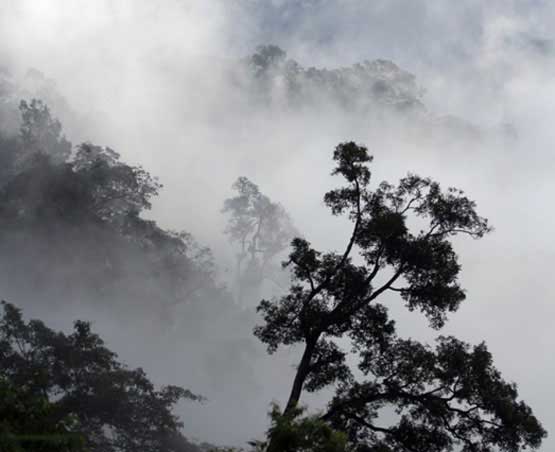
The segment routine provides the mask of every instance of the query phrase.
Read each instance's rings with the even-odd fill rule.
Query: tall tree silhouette
[[[347,432],[351,440],[363,450],[422,452],[451,450],[457,444],[465,451],[515,451],[527,446],[538,447],[545,432],[527,405],[517,400],[517,387],[502,380],[484,344],[472,347],[453,338],[440,338],[435,350],[418,342],[400,339],[396,334],[394,321],[389,319],[387,306],[380,302],[386,293],[397,294],[410,310],[420,310],[428,319],[432,328],[439,329],[444,325],[447,313],[457,309],[466,296],[458,281],[460,265],[450,239],[457,235],[480,238],[490,230],[487,220],[476,214],[475,204],[459,190],[450,188],[445,191],[435,181],[410,174],[395,186],[384,181],[371,191],[369,163],[373,160],[365,147],[350,142],[337,145],[333,157],[336,164],[333,174],[342,176],[348,184],[326,193],[324,200],[334,215],[346,215],[355,224],[344,252],[319,252],[305,239],[293,239],[290,257],[284,265],[291,267],[294,279],[289,293],[276,301],[263,300],[258,307],[266,323],[255,328],[255,333],[273,353],[278,346],[302,343],[304,349],[284,412],[284,416],[294,416],[303,390],[314,391],[334,383],[338,390],[323,419]],[[340,338],[348,338],[359,359],[358,367],[365,379],[358,382],[346,362],[347,352],[336,341]],[[388,426],[380,425],[379,413],[385,407],[393,407],[399,416]],[[278,451],[276,441],[270,441],[270,451]]]

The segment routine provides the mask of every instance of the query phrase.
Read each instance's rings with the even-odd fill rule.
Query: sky
[[[166,227],[189,230],[200,240],[214,249],[223,273],[231,252],[222,234],[223,224],[219,209],[234,179],[245,174],[288,209],[296,225],[319,249],[341,249],[349,230],[347,223],[330,217],[320,198],[335,181],[329,176],[332,149],[338,142],[351,139],[368,145],[375,158],[373,169],[375,180],[395,180],[410,171],[462,189],[477,202],[480,213],[489,218],[496,231],[479,241],[460,239],[456,244],[463,265],[462,280],[468,299],[442,332],[475,343],[486,340],[504,377],[518,383],[519,391],[549,432],[555,428],[551,384],[555,377],[555,363],[549,355],[555,340],[552,324],[555,312],[551,281],[555,219],[551,204],[555,191],[552,119],[555,115],[555,38],[553,31],[555,4],[547,1],[411,0],[168,0],[164,1],[0,0],[0,62],[17,76],[34,66],[56,82],[57,88],[82,121],[65,131],[73,142],[89,140],[115,148],[128,161],[141,164],[165,184],[151,214]],[[243,112],[245,100],[227,77],[226,65],[253,52],[258,44],[276,43],[303,66],[335,68],[366,60],[388,59],[413,74],[425,93],[422,100],[433,116],[453,115],[487,130],[509,123],[517,130],[517,140],[476,142],[460,136],[439,146],[435,140],[408,141],[395,131],[379,134],[361,118],[335,112],[304,113],[269,111]],[[234,432],[219,433],[205,423],[211,412],[191,426],[193,437],[238,443],[260,433],[259,413],[245,413],[244,421],[234,420]],[[401,334],[429,339],[435,335],[418,314],[409,314],[391,299]],[[124,359],[137,360],[122,334],[112,336]],[[552,450],[555,440],[549,437],[541,450]],[[284,401],[285,392],[274,396]]]

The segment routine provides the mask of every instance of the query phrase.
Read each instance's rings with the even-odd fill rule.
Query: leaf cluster
[[[141,450],[145,451],[178,450],[171,447],[168,443],[171,438],[178,436],[181,423],[171,410],[180,399],[203,400],[200,396],[180,387],[170,385],[157,390],[142,369],[129,369],[118,361],[116,355],[105,346],[101,338],[92,332],[88,322],[76,321],[73,332],[69,335],[51,330],[39,320],[23,321],[20,310],[8,303],[2,302],[3,314],[0,318],[0,373],[4,381],[12,387],[19,388],[24,394],[45,405],[47,413],[39,418],[40,423],[45,417],[50,424],[56,426],[68,419],[73,421],[66,427],[67,431],[82,434],[89,450],[108,452]],[[18,433],[28,436],[41,433],[41,424],[35,429],[32,424],[24,424]],[[21,412],[29,415],[34,411],[25,409]]]

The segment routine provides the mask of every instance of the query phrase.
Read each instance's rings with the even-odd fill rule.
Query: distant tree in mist
[[[141,369],[129,369],[118,361],[116,355],[105,346],[101,338],[92,332],[89,323],[81,321],[75,322],[73,332],[69,335],[51,330],[39,320],[24,322],[20,310],[12,305],[2,301],[3,312],[0,318],[0,396],[0,444],[11,444],[13,452],[21,450],[60,451],[80,450],[80,446],[91,452],[191,452],[198,451],[180,433],[181,423],[172,412],[173,405],[181,399],[200,400],[199,396],[177,386],[167,386],[157,390]]]
[[[49,108],[39,100],[34,99],[29,102],[21,101],[19,107],[21,122],[18,135],[0,132],[0,188],[4,185],[9,179],[29,166],[38,155],[48,156],[51,161],[58,163],[65,162],[71,155],[71,144],[62,133],[62,128],[60,122],[51,116]],[[0,131],[2,125],[0,116]]]
[[[23,100],[20,102],[20,109],[22,120],[20,131],[23,148],[25,154],[30,155],[40,152],[48,156],[55,163],[61,163],[66,161],[69,157],[71,153],[71,143],[62,134],[62,127],[60,122],[56,119],[52,118],[49,108],[41,101],[33,98],[29,103]]]
[[[287,53],[279,47],[275,45],[265,45],[257,47],[257,48],[255,53],[247,59],[249,65],[257,76],[260,76],[266,73],[271,69],[276,69],[286,62]]]
[[[253,54],[244,59],[243,63],[247,74],[247,89],[261,102],[282,104],[299,107],[314,105],[335,105],[345,110],[369,113],[373,110],[384,112],[388,111],[422,113],[425,109],[421,100],[423,92],[416,82],[414,75],[400,68],[391,61],[385,60],[364,61],[351,66],[331,69],[310,67],[304,67],[296,61],[287,57],[287,52],[274,44],[258,46]]]
[[[259,288],[264,279],[269,279],[275,284],[279,284],[276,280],[280,275],[271,266],[273,259],[286,249],[291,239],[295,235],[296,231],[288,214],[280,204],[273,202],[265,195],[261,193],[258,186],[245,177],[239,177],[233,185],[233,189],[237,192],[236,196],[226,199],[222,212],[228,214],[228,223],[225,231],[231,242],[237,245],[236,266],[238,293],[238,297],[242,302],[247,291]]]
[[[336,393],[321,418],[331,427],[346,433],[354,450],[379,452],[420,452],[460,450],[470,452],[514,451],[539,447],[546,433],[527,405],[518,399],[516,386],[503,380],[484,344],[472,346],[452,337],[439,337],[435,347],[399,337],[385,303],[394,301],[385,294],[400,297],[410,311],[419,310],[427,317],[432,328],[439,329],[445,324],[447,312],[456,311],[466,296],[458,281],[460,266],[451,239],[459,234],[479,239],[490,230],[487,221],[476,213],[475,204],[458,189],[442,190],[437,182],[410,174],[395,185],[383,182],[371,191],[369,163],[373,160],[364,147],[348,141],[337,146],[333,156],[336,166],[332,174],[344,177],[346,185],[327,192],[324,198],[333,215],[345,215],[355,224],[344,252],[319,252],[305,239],[294,239],[286,266],[291,268],[294,280],[289,293],[279,299],[262,301],[257,309],[264,317],[264,324],[257,327],[255,333],[273,353],[279,346],[302,344],[303,351],[283,415],[288,420],[295,419],[303,390],[315,391],[332,384],[336,386]],[[358,360],[358,378],[347,363],[348,348]],[[279,440],[270,432],[269,452],[280,452]],[[388,409],[396,414],[392,416],[380,416]]]

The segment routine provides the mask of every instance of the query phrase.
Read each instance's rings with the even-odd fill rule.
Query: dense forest
[[[21,83],[4,73],[0,82],[0,282],[3,312],[0,318],[0,449],[8,451],[151,451],[198,452],[224,449],[194,440],[184,433],[188,419],[176,415],[179,404],[187,404],[188,417],[221,396],[234,417],[240,418],[249,405],[230,406],[240,399],[265,398],[266,410],[254,415],[263,419],[270,409],[269,426],[263,438],[255,431],[249,449],[271,452],[423,452],[460,450],[466,452],[516,451],[539,447],[547,433],[512,383],[502,378],[485,343],[471,344],[451,336],[439,336],[433,345],[404,335],[387,303],[401,302],[410,311],[422,312],[432,330],[439,330],[466,299],[456,247],[465,240],[478,239],[492,231],[488,221],[477,213],[476,203],[457,188],[446,188],[431,178],[410,174],[397,181],[375,182],[372,168],[373,158],[363,143],[343,141],[333,149],[322,149],[321,159],[333,162],[336,187],[321,194],[330,213],[352,223],[352,229],[342,251],[320,250],[311,244],[283,203],[265,194],[263,184],[239,174],[222,205],[215,206],[226,223],[224,232],[232,254],[231,267],[225,279],[209,244],[200,243],[190,232],[166,229],[148,214],[164,184],[140,165],[127,164],[116,150],[90,142],[72,144],[54,110],[76,130],[87,127],[45,76],[32,69]],[[267,45],[232,65],[230,80],[257,107],[298,111],[328,108],[363,116],[367,122],[382,125],[401,120],[409,129],[429,128],[437,137],[515,139],[510,125],[487,131],[455,117],[436,117],[426,107],[414,75],[383,59],[336,69],[304,68],[277,46]],[[124,364],[86,318],[76,319],[72,331],[59,331],[40,320],[26,320],[26,309],[32,307],[39,314],[76,308],[99,312],[127,328],[177,344],[173,356],[206,381],[200,390],[186,378],[177,385],[150,378],[147,371]],[[304,392],[321,394],[322,408],[316,411],[304,405]],[[281,401],[283,384],[291,394]]]

